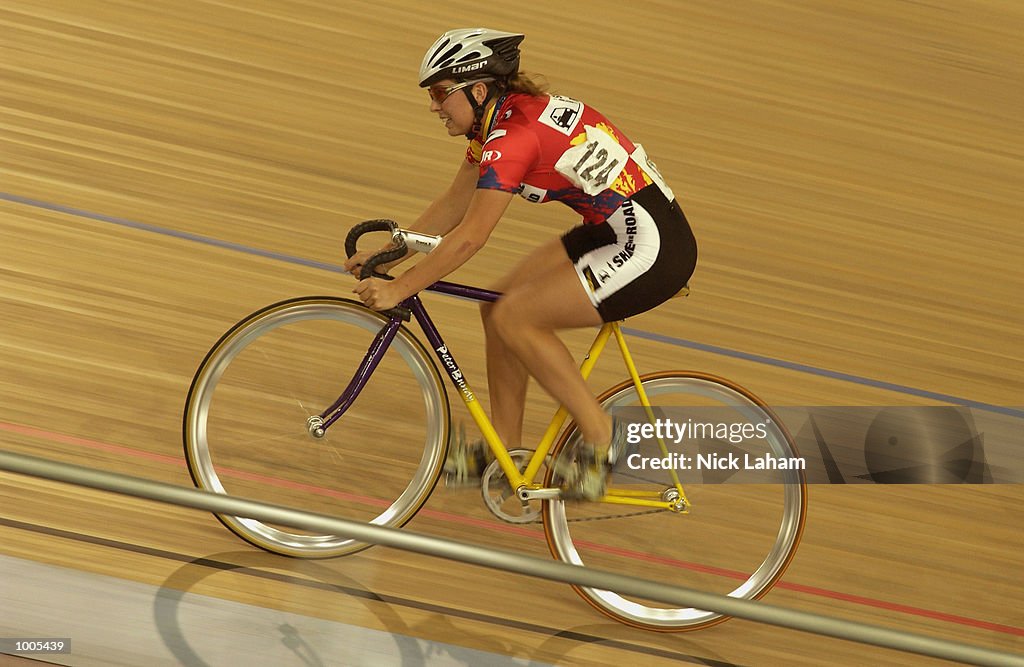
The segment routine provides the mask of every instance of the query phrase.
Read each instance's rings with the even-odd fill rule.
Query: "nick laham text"
[[[701,454],[690,456],[671,452],[668,456],[656,458],[645,457],[639,454],[632,454],[627,457],[626,464],[632,470],[785,470],[807,469],[804,457],[777,457],[767,453],[759,455],[744,454],[741,458],[733,453],[723,454]]]

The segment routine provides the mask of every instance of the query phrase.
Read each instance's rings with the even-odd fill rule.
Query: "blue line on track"
[[[1024,410],[1016,408],[995,405],[954,396],[835,371],[716,346],[712,345],[623,327],[623,331],[631,336],[747,361],[763,364],[832,379],[943,402],[960,405],[1019,418],[1024,418]]]
[[[1024,410],[991,404],[964,398],[849,374],[693,341],[629,328],[623,328],[629,335],[678,347],[682,347],[841,381],[953,404],[961,405],[984,411],[1020,418],[1024,418]],[[338,273],[345,273],[341,266],[255,248],[206,236],[180,231],[11,194],[0,192],[1,200],[148,232],[317,269]]]
[[[276,260],[337,273],[344,273],[342,266],[315,261],[251,247],[210,237],[161,227],[117,217],[105,215],[71,207],[42,201],[11,194],[0,192],[0,199],[37,208],[53,211],[96,221],[114,224],[120,226],[204,244]]]

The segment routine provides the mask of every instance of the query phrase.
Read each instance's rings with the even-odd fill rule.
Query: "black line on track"
[[[189,563],[223,571],[230,571],[255,577],[310,588],[342,593],[351,597],[450,616],[506,628],[524,631],[547,637],[557,637],[585,644],[597,644],[625,651],[711,667],[741,667],[736,663],[708,658],[625,642],[570,630],[552,632],[553,628],[515,620],[391,595],[379,594],[365,589],[317,581],[206,558],[193,556],[76,532],[0,517],[0,525],[29,532],[101,546],[182,563]]]

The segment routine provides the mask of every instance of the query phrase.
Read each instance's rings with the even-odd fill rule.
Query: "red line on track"
[[[775,585],[781,589],[925,618],[1017,636],[1024,636],[1024,628],[1016,627],[850,594],[784,581]],[[0,422],[0,431],[58,443],[184,467],[185,463],[181,457],[159,454],[71,435],[57,433],[29,426]],[[265,476],[238,470],[223,471],[238,478],[275,486],[371,505],[386,506],[388,501]],[[747,576],[740,572],[646,554],[627,549],[591,543],[580,546],[642,561],[653,562],[734,579],[742,579]],[[419,512],[420,516],[535,539],[543,539],[543,535],[538,531],[507,524],[502,524],[436,510],[424,509]]]

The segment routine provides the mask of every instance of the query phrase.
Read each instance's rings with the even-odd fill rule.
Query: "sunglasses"
[[[494,79],[478,79],[454,84],[450,86],[434,85],[428,87],[427,90],[430,99],[439,104],[443,103],[452,93],[480,82],[487,82]]]

